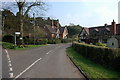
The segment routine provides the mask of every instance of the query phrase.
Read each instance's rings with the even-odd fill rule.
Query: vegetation
[[[16,14],[17,16],[16,17],[17,17],[17,20],[15,22],[18,22],[17,26],[18,25],[19,29],[16,30],[19,31],[22,33],[20,34],[23,39],[24,34],[23,33],[24,32],[24,22],[26,22],[26,19],[27,19],[28,15],[29,12],[32,8],[38,8],[40,11],[45,11],[46,9],[45,9],[45,3],[41,1],[34,1],[34,2],[26,2],[26,0],[16,0],[16,4],[15,3],[10,3],[14,5],[15,8],[15,6],[18,7],[18,8],[15,9],[18,9],[18,11],[17,14]],[[9,6],[7,7],[7,6],[5,7],[7,10],[11,10],[13,8],[12,6],[11,7]],[[24,40],[22,39],[22,44],[24,43]],[[34,11],[38,13],[38,11]],[[14,22],[12,22],[12,25]],[[13,26],[16,27],[16,26]],[[34,25],[35,26],[35,24]],[[33,10],[32,11],[33,11]],[[19,25],[18,24],[19,24]]]
[[[3,48],[8,49],[20,50],[24,50],[28,49],[35,48],[43,46],[47,46],[45,44],[43,45],[15,45],[11,43],[3,42],[1,42]]]
[[[72,45],[75,50],[80,54],[85,57],[95,62],[96,63],[97,63],[109,68],[115,69],[115,70],[120,72],[120,49],[114,48],[116,49],[103,47],[92,45],[82,43],[74,42],[73,41],[73,45]]]
[[[67,27],[69,35],[68,36],[72,38],[76,35],[78,36],[78,35],[82,29],[83,28],[79,25],[70,24],[69,26],[64,26]]]
[[[106,44],[104,44],[100,42],[95,44],[97,46],[101,46],[106,47]]]
[[[71,47],[67,49],[67,53],[69,57],[71,57],[75,64],[85,72],[88,78],[92,79],[91,80],[94,79],[92,80],[97,80],[102,79],[100,80],[105,79],[105,80],[108,79],[108,80],[111,79],[112,80],[114,78],[115,79],[119,78],[118,79],[120,78],[120,73],[117,72],[108,68],[106,68],[100,65],[95,63],[87,58],[83,57],[80,53],[78,53]]]
[[[72,39],[70,38],[66,38],[68,39],[61,39],[61,43],[68,43],[72,42]]]

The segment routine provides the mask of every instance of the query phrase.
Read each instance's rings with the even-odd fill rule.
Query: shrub
[[[55,44],[60,43],[61,43],[61,40],[60,39],[56,39],[54,40]]]
[[[46,39],[40,39],[38,43],[39,45],[46,44],[47,44],[48,40]]]
[[[69,38],[67,39],[61,39],[61,43],[68,43],[73,41]]]
[[[3,36],[2,40],[3,42],[14,43],[14,37],[11,35],[6,35],[4,36]]]
[[[61,43],[61,40],[59,39],[49,39],[48,42],[48,44],[54,44]]]
[[[106,47],[106,44],[104,44],[100,42],[95,44],[97,46],[101,46]]]
[[[24,39],[24,43],[27,44],[34,44],[34,39],[25,37]]]
[[[118,71],[120,71],[120,49],[115,48],[113,49],[114,48],[109,48],[98,46],[86,44],[83,43],[73,42],[72,46],[77,52],[83,56],[88,58],[95,62],[96,63],[98,63],[106,67],[108,67],[116,69]]]
[[[54,40],[53,39],[49,39],[47,43],[50,44],[55,44]]]
[[[17,47],[14,45],[15,44],[3,42],[2,44],[3,48],[14,49]]]

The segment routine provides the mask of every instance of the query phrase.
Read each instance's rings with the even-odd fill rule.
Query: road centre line
[[[14,80],[15,80],[25,73],[27,71],[38,62],[43,58],[40,58],[38,59],[33,63],[24,70],[13,79]],[[55,48],[56,49],[51,50],[45,54],[48,54],[58,48],[62,46],[59,46]]]
[[[33,66],[39,61],[43,58],[40,58],[38,59],[28,67],[18,75],[13,79],[15,80],[21,76],[22,75]]]
[[[48,54],[56,49],[60,47],[61,46],[56,47],[55,49],[51,50],[45,54]]]

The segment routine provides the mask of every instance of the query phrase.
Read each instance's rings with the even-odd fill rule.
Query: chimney
[[[54,22],[52,18],[52,26],[51,24],[52,28],[54,28]]]
[[[112,30],[113,33],[111,34],[116,35],[116,21],[115,23],[114,18],[112,24],[112,28],[113,32]]]
[[[106,28],[107,24],[107,23],[105,23],[104,25]]]
[[[59,29],[59,20],[57,18],[57,26]]]

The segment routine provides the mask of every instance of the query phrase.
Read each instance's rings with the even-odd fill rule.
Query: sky
[[[120,0],[46,0],[43,1],[47,1],[46,2],[48,6],[49,7],[47,11],[43,17],[51,17],[53,19],[59,19],[59,21],[62,26],[69,25],[71,23],[76,24],[74,25],[78,25],[78,24],[84,27],[88,27],[101,26],[105,24],[106,22],[109,26],[113,20],[114,19],[118,24],[118,3]],[[6,1],[8,0],[4,0]]]
[[[111,0],[107,1],[93,1],[89,0],[91,1],[86,1],[70,2],[49,2],[49,5],[51,5],[50,9],[49,9],[47,14],[46,15],[56,19],[60,19],[59,20],[62,26],[63,25],[70,25],[68,24],[72,23],[77,25],[78,24],[82,26],[87,27],[100,26],[106,24],[104,23],[111,24],[114,18],[117,24],[118,22],[118,0],[114,1],[116,0],[109,1]]]

